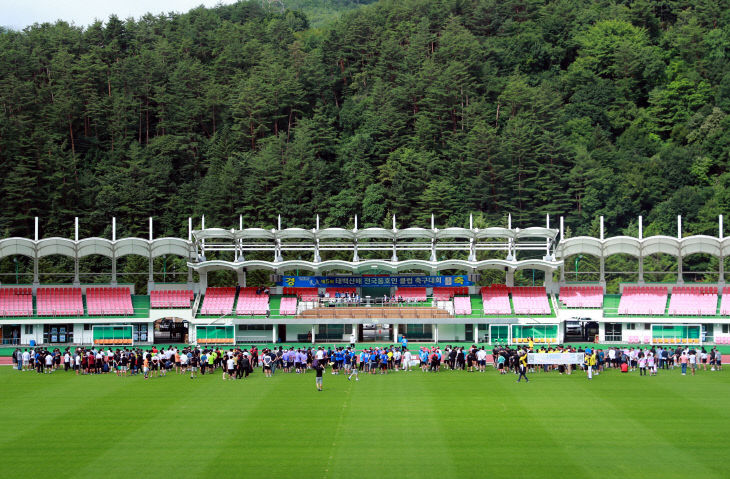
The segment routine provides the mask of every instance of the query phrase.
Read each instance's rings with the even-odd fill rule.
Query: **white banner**
[[[584,361],[584,353],[528,353],[528,364],[546,364],[550,365],[569,364],[582,364]]]

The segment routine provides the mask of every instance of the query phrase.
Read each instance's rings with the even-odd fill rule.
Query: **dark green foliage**
[[[610,2],[606,1],[388,0],[365,6],[354,0],[300,0],[262,7],[260,2],[194,9],[185,14],[122,20],[114,16],[83,29],[60,22],[0,33],[0,160],[4,173],[0,183],[2,235],[32,236],[32,217],[41,216],[42,236],[69,236],[74,216],[80,216],[83,235],[108,235],[111,216],[119,218],[120,235],[145,235],[148,216],[156,217],[156,235],[186,235],[187,217],[206,214],[207,226],[236,227],[242,214],[245,226],[274,226],[280,213],[286,226],[313,227],[316,213],[326,226],[352,226],[358,214],[360,227],[390,224],[394,213],[399,226],[429,226],[432,213],[438,226],[465,226],[473,212],[483,226],[502,224],[508,212],[519,227],[543,224],[546,213],[565,216],[571,234],[596,234],[596,217],[604,214],[609,235],[635,231],[637,215],[644,215],[648,233],[675,234],[677,213],[685,216],[684,233],[716,234],[716,218],[730,207],[730,9],[727,1]]]

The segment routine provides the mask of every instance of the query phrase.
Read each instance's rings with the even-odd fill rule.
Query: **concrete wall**
[[[286,329],[286,335],[285,342],[296,342],[298,334],[306,334],[312,330],[312,324],[287,324]]]
[[[235,327],[235,335],[237,343],[244,343],[253,340],[257,342],[261,342],[261,338],[266,338],[267,342],[273,342],[272,329],[264,330],[244,331],[240,331],[237,324]]]
[[[465,341],[469,342],[473,341],[473,335],[470,334],[469,338],[465,337],[465,324],[438,324],[438,336],[439,342],[452,341],[458,341],[462,342]]]

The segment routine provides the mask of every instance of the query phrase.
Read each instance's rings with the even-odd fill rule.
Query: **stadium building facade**
[[[154,238],[152,218],[147,238],[116,238],[116,220],[112,220],[112,238],[79,238],[77,219],[74,238],[40,238],[37,218],[34,238],[0,239],[0,258],[24,256],[33,262],[32,283],[23,285],[4,281],[0,286],[0,320],[3,344],[91,344],[108,345],[151,344],[163,329],[179,333],[178,341],[202,344],[394,341],[405,335],[410,341],[557,344],[567,340],[647,344],[730,344],[730,289],[725,287],[724,261],[730,254],[730,239],[723,236],[723,217],[718,218],[718,236],[682,236],[681,216],[677,223],[677,236],[644,236],[640,217],[638,237],[623,236],[604,238],[602,217],[599,236],[566,238],[562,217],[553,228],[548,215],[544,226],[513,227],[509,218],[505,227],[475,228],[471,219],[468,227],[431,228],[398,228],[394,217],[392,228],[358,228],[357,217],[354,228],[320,228],[318,217],[314,229],[282,228],[280,217],[276,229],[245,228],[239,218],[239,229],[206,228],[204,217],[196,230],[189,218],[187,238]],[[636,283],[621,283],[619,294],[606,294],[606,259],[621,253],[637,260]],[[118,284],[117,261],[132,254],[144,258],[148,265],[147,294],[137,294],[133,285]],[[717,259],[717,283],[684,283],[683,258],[700,253]],[[41,284],[39,261],[54,254],[74,260],[73,282],[64,284]],[[644,259],[657,253],[677,258],[676,283],[645,282]],[[186,283],[155,283],[154,259],[177,255],[187,262]],[[110,284],[82,284],[79,261],[96,254],[111,261]],[[597,282],[568,281],[572,273],[567,258],[597,257]],[[221,270],[233,271],[238,281],[223,288],[208,287],[209,275]],[[530,286],[515,286],[515,273],[529,271],[538,282]],[[263,270],[270,284],[249,286],[248,275]],[[484,285],[487,271],[497,271],[504,280],[493,285]]]

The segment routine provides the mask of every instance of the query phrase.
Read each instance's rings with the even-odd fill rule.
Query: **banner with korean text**
[[[528,353],[528,363],[531,364],[549,365],[572,364],[582,364],[584,361],[584,353]]]
[[[445,276],[331,276],[283,276],[279,286],[290,287],[460,287],[473,285],[466,275],[450,275]]]

